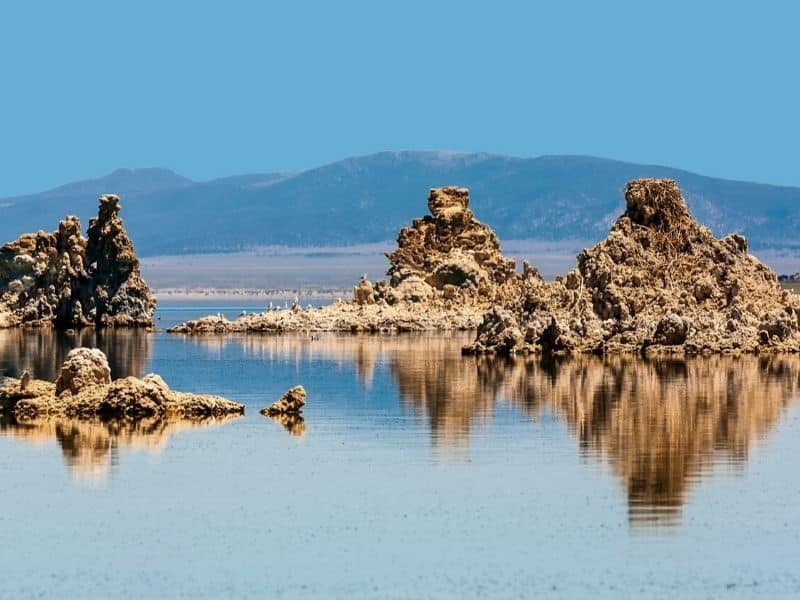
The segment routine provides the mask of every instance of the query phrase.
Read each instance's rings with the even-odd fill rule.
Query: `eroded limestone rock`
[[[479,325],[483,314],[494,304],[505,305],[518,299],[523,277],[539,277],[538,272],[528,266],[522,277],[515,273],[515,261],[502,255],[497,237],[488,226],[476,220],[469,206],[469,192],[466,188],[447,187],[431,189],[428,201],[430,215],[414,220],[411,226],[402,229],[398,237],[398,248],[389,254],[388,281],[369,282],[364,276],[355,288],[352,302],[337,302],[314,310],[269,310],[263,313],[245,315],[233,321],[211,316],[181,324],[170,329],[171,333],[203,334],[226,332],[274,332],[305,331],[387,332],[474,329]]]
[[[430,215],[414,220],[411,226],[402,229],[398,237],[398,249],[386,255],[391,263],[388,272],[391,288],[402,289],[404,282],[411,280],[418,288],[420,279],[440,295],[448,285],[448,295],[467,301],[480,303],[497,296],[501,288],[510,283],[514,285],[516,278],[514,259],[502,257],[498,238],[490,228],[476,219],[469,207],[469,191],[465,188],[446,187],[431,189],[428,201]],[[419,302],[428,299],[425,295],[419,295]]]
[[[119,215],[119,197],[110,194],[99,197],[99,216],[91,220],[87,238],[82,237],[78,217],[69,216],[60,222],[57,230],[52,233],[25,234],[0,248],[0,327],[27,326],[54,326],[65,329],[88,326],[107,327],[150,327],[154,324],[155,300],[141,277],[139,263]]]
[[[0,413],[10,414],[18,421],[49,417],[66,417],[84,419],[127,419],[180,417],[185,418],[202,418],[243,413],[245,405],[215,396],[189,394],[171,390],[160,376],[150,374],[142,379],[131,377],[111,381],[107,359],[100,350],[79,348],[70,352],[55,383],[33,379],[23,386],[21,381],[9,378],[0,389]]]
[[[111,371],[106,356],[101,350],[83,347],[71,350],[61,368],[61,372],[55,383],[57,396],[66,393],[77,394],[83,389],[90,386],[105,385],[111,384]]]
[[[297,385],[285,392],[281,398],[269,406],[261,410],[261,414],[268,416],[291,414],[299,414],[306,402],[307,394],[302,385]]]
[[[503,328],[495,336],[483,335],[464,352],[630,352],[663,353],[757,352],[800,351],[800,298],[780,288],[775,273],[748,253],[746,239],[738,233],[719,239],[693,219],[675,181],[644,178],[629,182],[625,194],[627,208],[604,241],[578,254],[577,266],[568,274],[549,284],[537,277],[523,277],[522,293],[512,307],[525,341],[511,345]]]

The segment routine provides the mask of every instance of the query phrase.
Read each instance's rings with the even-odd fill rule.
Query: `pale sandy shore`
[[[265,289],[231,288],[165,288],[152,290],[158,301],[191,301],[214,300],[237,302],[243,300],[258,300],[278,302],[292,302],[296,297],[301,303],[319,301],[331,302],[340,299],[351,299],[353,294],[352,288],[348,289],[332,288],[306,289]]]

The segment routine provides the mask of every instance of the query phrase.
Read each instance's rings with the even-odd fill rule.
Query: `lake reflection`
[[[58,377],[60,365],[64,362],[69,351],[77,347],[95,347],[101,349],[108,358],[113,379],[131,375],[142,376],[150,357],[153,334],[140,330],[106,330],[98,331],[87,329],[67,333],[50,329],[34,330],[0,329],[0,377],[19,377],[22,372],[28,370],[35,378],[53,381]]]
[[[245,404],[245,415],[213,427],[218,421],[79,422],[63,419],[21,423],[0,420],[0,527],[10,543],[0,545],[0,598],[98,598],[181,597],[386,598],[618,598],[622,596],[701,599],[724,597],[798,598],[800,586],[796,560],[800,528],[800,474],[793,462],[800,449],[800,358],[788,356],[646,361],[630,357],[561,360],[462,358],[460,348],[470,334],[371,336],[256,336],[193,338],[138,331],[61,336],[51,332],[0,332],[0,375],[26,371],[51,379],[68,349],[79,343],[103,347],[117,376],[160,373],[173,389],[220,395]],[[309,392],[302,419],[269,420],[258,412],[299,383]]]
[[[65,418],[47,418],[18,422],[11,418],[0,418],[0,432],[33,443],[45,443],[55,439],[60,447],[66,464],[76,478],[93,480],[106,478],[110,469],[118,467],[120,448],[157,454],[163,451],[172,435],[186,430],[217,425],[240,417],[236,415],[215,418],[190,419],[160,419],[150,418],[133,421],[121,421],[81,420]]]
[[[52,332],[0,331],[0,370],[14,376],[26,368],[39,378],[55,379],[58,366],[71,348],[80,345],[101,347],[108,356],[115,377],[141,374],[150,369],[152,343],[164,343],[167,365],[178,347],[201,353],[208,362],[205,369],[217,369],[223,378],[234,364],[290,364],[312,369],[300,383],[324,385],[350,371],[368,396],[370,405],[353,414],[343,405],[326,407],[352,423],[372,419],[392,394],[399,398],[401,414],[409,415],[428,435],[436,455],[445,461],[468,459],[471,439],[477,429],[485,436],[499,435],[498,410],[527,427],[523,435],[538,436],[537,424],[549,419],[565,425],[583,459],[608,466],[626,489],[629,519],[635,524],[678,524],[691,489],[721,466],[743,474],[752,448],[772,430],[800,387],[800,359],[793,357],[722,357],[644,360],[636,357],[583,357],[568,359],[461,357],[460,347],[466,338],[460,334],[449,336],[324,336],[316,341],[304,336],[263,336],[180,338],[137,331],[84,332],[69,335]],[[119,448],[147,448],[159,451],[174,432],[210,423],[187,422],[90,423],[62,420],[21,424],[2,422],[3,433],[28,440],[57,439],[70,469],[78,476],[103,474],[116,463]],[[290,435],[299,438],[314,434],[315,418],[294,417],[272,419]],[[211,391],[234,398],[244,382],[228,379],[221,389]],[[247,417],[269,423],[256,412],[272,398],[258,398],[259,405],[248,402]],[[390,382],[391,395],[385,386],[372,390],[378,373]],[[169,380],[182,374],[178,371],[163,373]],[[369,422],[378,435],[383,426]]]
[[[644,359],[632,356],[603,358],[591,356],[568,359],[461,357],[459,338],[414,335],[393,337],[331,336],[314,341],[294,336],[202,339],[197,342],[219,351],[229,344],[240,345],[245,355],[265,360],[284,358],[297,362],[320,360],[341,364],[351,363],[363,386],[370,388],[377,365],[386,364],[405,407],[426,421],[434,445],[457,457],[463,453],[473,428],[491,421],[499,405],[513,406],[528,420],[539,421],[546,413],[565,423],[584,457],[605,461],[626,486],[630,521],[639,524],[678,524],[691,485],[711,476],[714,467],[725,466],[744,472],[751,448],[768,434],[800,390],[800,359],[793,356],[759,356]]]

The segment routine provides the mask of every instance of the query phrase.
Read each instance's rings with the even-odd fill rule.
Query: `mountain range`
[[[400,227],[425,214],[428,188],[445,185],[467,186],[471,191],[471,205],[477,217],[494,228],[502,240],[600,240],[624,207],[623,191],[626,181],[642,176],[677,179],[695,216],[719,235],[736,231],[747,235],[753,248],[788,248],[798,246],[796,233],[800,218],[800,189],[712,178],[664,166],[643,165],[583,156],[547,156],[524,158],[487,154],[468,154],[403,150],[356,157],[300,172],[252,174],[196,182],[163,168],[120,169],[100,178],[70,183],[41,193],[0,199],[0,240],[11,240],[28,231],[52,230],[64,215],[77,214],[86,225],[95,212],[99,193],[116,193],[122,197],[123,218],[141,256],[232,252],[272,245],[299,247],[345,246],[394,240]]]

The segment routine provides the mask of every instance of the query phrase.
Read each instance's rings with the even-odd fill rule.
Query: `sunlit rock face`
[[[417,219],[399,232],[396,249],[388,254],[388,280],[370,282],[364,277],[353,287],[353,299],[310,310],[297,308],[249,314],[232,321],[213,315],[180,324],[169,329],[170,333],[205,334],[240,332],[344,331],[349,332],[370,332],[431,331],[475,329],[481,321],[482,314],[494,304],[514,302],[520,297],[523,278],[542,279],[537,272],[526,264],[522,276],[516,273],[514,259],[503,256],[498,238],[489,226],[477,220],[469,207],[469,192],[465,187],[431,188],[428,200],[429,214]]]
[[[0,328],[23,325],[67,329],[86,327],[152,327],[156,301],[141,276],[139,261],[119,216],[120,206],[118,196],[108,194],[99,197],[99,216],[90,221],[87,238],[83,238],[78,218],[70,215],[60,222],[57,231],[50,233],[23,234],[19,239],[0,247]]]
[[[418,280],[431,287],[430,297],[438,294],[475,302],[483,302],[499,299],[505,285],[516,283],[515,260],[502,256],[499,240],[491,228],[477,220],[469,207],[469,190],[465,188],[445,187],[431,189],[428,200],[430,214],[415,220],[412,225],[401,230],[397,240],[398,248],[387,255],[390,265],[388,272],[391,288],[402,291],[405,282]],[[392,298],[392,289],[386,291],[387,297]]]
[[[577,267],[550,284],[534,277],[524,279],[523,291],[514,310],[524,339],[509,348],[504,328],[493,337],[479,337],[464,350],[471,353],[499,352],[600,353],[640,352],[649,354],[668,353],[696,354],[800,351],[800,298],[782,289],[774,272],[748,253],[747,239],[737,233],[718,240],[692,217],[675,181],[643,178],[629,182],[625,194],[627,209],[614,225],[606,239],[577,255]]]
[[[26,379],[5,378],[0,385],[0,411],[18,422],[49,417],[75,418],[91,420],[158,418],[203,418],[233,414],[243,414],[245,405],[216,396],[190,394],[171,390],[161,377],[155,374],[150,374],[141,379],[131,376],[112,381],[106,356],[98,349],[76,348],[69,352],[55,383],[38,379]]]

